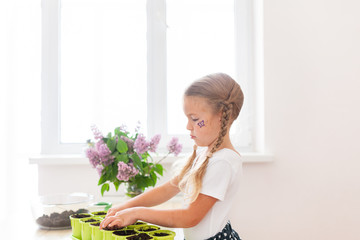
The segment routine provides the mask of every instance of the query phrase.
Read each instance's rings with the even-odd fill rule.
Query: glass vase
[[[143,194],[143,190],[137,186],[137,184],[129,182],[127,184],[126,182],[125,195],[132,198],[137,196],[141,194],[142,192]]]

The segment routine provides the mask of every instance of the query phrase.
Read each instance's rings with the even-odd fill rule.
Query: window
[[[191,149],[192,142],[186,130],[186,120],[182,111],[182,93],[192,81],[204,75],[214,72],[226,72],[239,82],[246,96],[246,102],[240,115],[233,125],[231,135],[236,147],[244,151],[252,151],[254,141],[254,116],[251,105],[253,104],[253,47],[250,43],[253,35],[252,21],[253,15],[252,1],[240,0],[140,0],[136,1],[126,0],[43,0],[42,25],[43,52],[42,57],[43,72],[42,81],[43,90],[42,95],[42,154],[79,153],[87,139],[92,138],[90,126],[95,123],[105,134],[115,127],[125,124],[132,130],[140,120],[143,133],[150,137],[159,132],[162,136],[160,151],[164,150],[166,142],[173,136],[179,137],[184,146],[185,151]]]

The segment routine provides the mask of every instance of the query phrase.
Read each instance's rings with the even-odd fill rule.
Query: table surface
[[[30,206],[28,204],[27,207],[18,210],[20,213],[15,214],[11,217],[5,222],[0,222],[0,230],[8,230],[6,231],[2,231],[1,239],[15,240],[19,239],[40,240],[71,240],[72,231],[71,229],[59,230],[48,230],[40,229],[35,222],[32,215]],[[163,204],[154,208],[164,209],[168,209],[177,208],[181,207],[181,198],[175,198]],[[183,240],[184,238],[182,229],[176,229],[169,229],[176,232],[175,240]],[[123,199],[119,198],[113,199],[110,198],[106,199],[102,199],[102,201],[107,201],[116,204],[118,200],[123,201]],[[21,235],[17,234],[20,233]]]

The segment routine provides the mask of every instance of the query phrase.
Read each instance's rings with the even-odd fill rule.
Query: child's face
[[[219,135],[220,130],[221,126],[221,111],[217,114],[213,114],[211,107],[204,98],[198,97],[188,96],[184,96],[184,113],[188,119],[187,128],[190,132],[191,138],[195,141],[196,145],[203,147],[209,146],[215,142]]]

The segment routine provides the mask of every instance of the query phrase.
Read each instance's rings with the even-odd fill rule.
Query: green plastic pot
[[[153,236],[155,240],[174,240],[174,239],[176,235],[176,233],[172,231],[168,230],[163,230],[159,229],[159,230],[152,232],[149,233],[149,235]],[[157,233],[165,233],[170,235],[167,236],[156,236]]]
[[[142,232],[147,233],[149,233],[160,229],[160,227],[155,225],[146,225],[144,226],[139,226],[134,228],[134,230],[140,233]]]
[[[85,221],[92,220],[96,220],[93,222],[101,222],[101,219],[98,217],[90,217],[88,218],[84,218],[80,219],[81,230],[81,234],[82,240],[91,240],[91,232],[90,223],[94,223],[92,222],[87,222]]]
[[[99,230],[102,232],[103,240],[114,240],[113,236],[112,235],[113,232],[116,231],[120,231],[118,230],[107,230],[101,229],[103,230]],[[125,230],[126,228],[127,227],[123,228],[120,230]]]
[[[148,225],[147,223],[141,221],[137,221],[135,224],[127,226],[128,229],[133,229],[137,227],[140,227]]]
[[[81,230],[80,219],[85,218],[92,217],[92,214],[86,213],[82,213],[80,214],[74,214],[70,216],[71,225],[72,229],[72,234],[75,238],[82,239],[81,232]],[[84,217],[79,218],[76,216],[81,216],[83,215]]]
[[[112,240],[126,240],[127,237],[133,236],[138,234],[136,230],[132,229],[125,229],[123,230],[118,230],[113,232],[112,235]],[[128,235],[116,235],[117,233],[121,233],[119,232],[124,233],[128,232]]]
[[[95,216],[105,218],[105,217],[107,213],[107,211],[98,211],[96,212],[91,212],[91,214],[93,214]]]
[[[103,232],[100,231],[100,226],[96,226],[92,225],[94,223],[90,223],[89,226],[91,230],[91,239],[94,240],[103,240]]]

